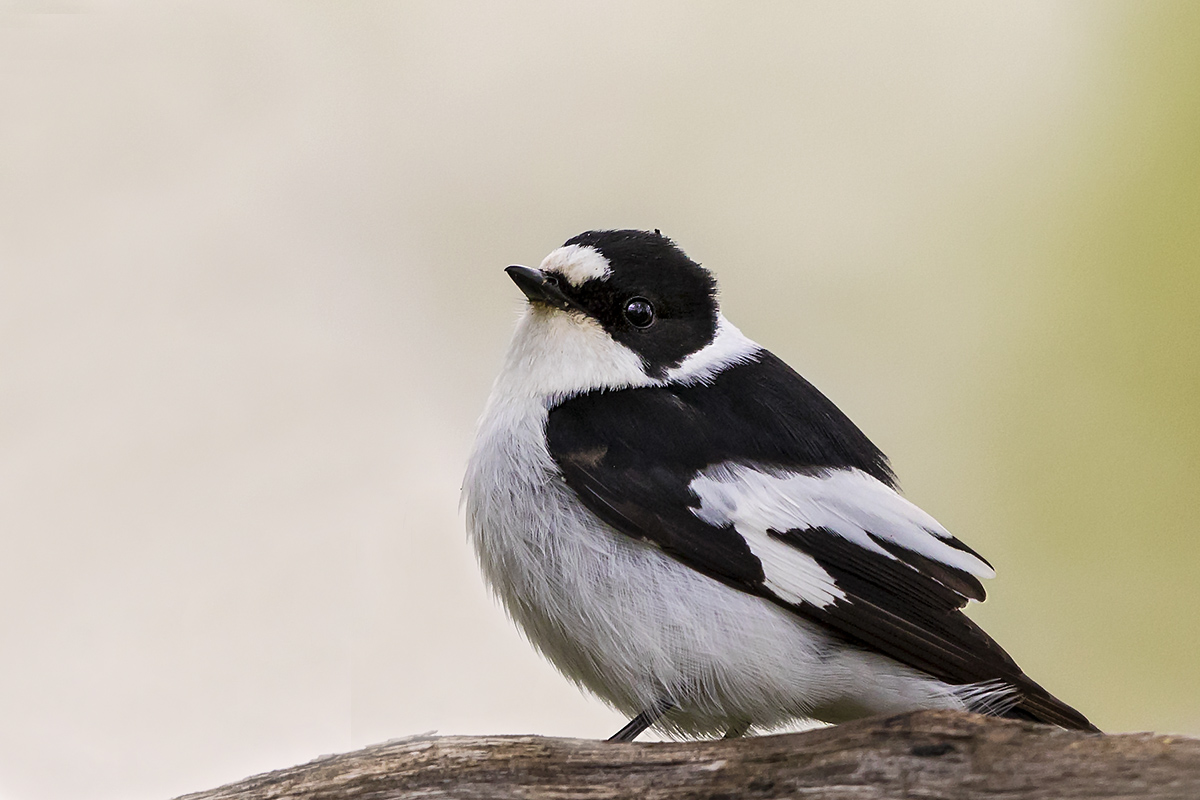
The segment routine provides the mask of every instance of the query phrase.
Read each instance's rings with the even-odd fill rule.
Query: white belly
[[[494,398],[482,422],[463,488],[469,531],[487,581],[531,642],[566,676],[630,716],[666,698],[678,707],[663,724],[681,734],[710,735],[742,722],[766,729],[802,716],[834,721],[865,715],[932,707],[962,708],[950,687],[886,658],[844,646],[811,623],[766,600],[729,587],[692,570],[657,549],[616,532],[583,507],[562,480],[544,445],[545,408],[538,402]]]

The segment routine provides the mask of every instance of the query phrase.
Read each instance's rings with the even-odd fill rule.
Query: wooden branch
[[[912,797],[928,800],[1108,798],[1197,800],[1200,796],[1200,739],[1143,734],[1097,735],[955,712],[935,711],[869,719],[802,733],[741,739],[678,743],[616,744],[600,741],[531,737],[416,737],[392,741],[350,753],[323,757],[307,764],[254,777],[215,790],[188,795],[178,800],[233,800],[441,798],[460,800],[543,800],[633,798],[640,800],[815,798],[843,800]]]

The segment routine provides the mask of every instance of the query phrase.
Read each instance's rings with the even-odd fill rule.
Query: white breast
[[[551,377],[527,374],[540,366],[519,331],[506,369],[497,382],[482,420],[463,486],[468,529],[486,580],[528,638],[562,673],[630,716],[667,697],[680,707],[666,723],[679,734],[711,735],[741,721],[768,728],[801,716],[836,721],[857,716],[927,707],[963,707],[951,688],[883,657],[843,646],[814,625],[764,599],[731,588],[690,569],[655,548],[613,530],[584,507],[565,484],[545,445],[548,393],[528,391],[530,386],[543,386]],[[567,377],[579,380],[578,366]]]

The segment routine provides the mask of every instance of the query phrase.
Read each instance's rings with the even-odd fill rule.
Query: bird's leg
[[[659,720],[668,711],[675,706],[670,700],[662,699],[649,708],[639,713],[627,724],[615,734],[609,737],[608,741],[625,742],[631,742],[639,735]]]
[[[730,725],[723,737],[725,739],[733,739],[742,737],[749,729],[751,725],[750,720],[739,721]]]

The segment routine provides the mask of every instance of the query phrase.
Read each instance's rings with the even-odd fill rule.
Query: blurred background
[[[502,267],[536,262],[574,233],[600,227],[660,228],[720,277],[726,315],[820,386],[891,455],[908,495],[997,565],[989,602],[971,612],[1035,678],[1109,731],[1200,732],[1200,4],[1186,2],[802,3],[507,3],[21,2],[0,2],[0,800],[172,797],[333,752],[419,732],[606,736],[625,722],[542,664],[486,593],[465,539],[457,495],[472,435],[521,302]]]

